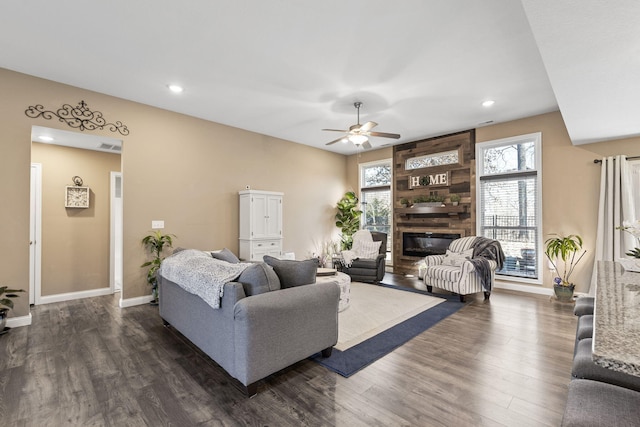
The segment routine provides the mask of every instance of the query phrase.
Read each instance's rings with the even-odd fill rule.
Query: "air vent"
[[[99,147],[98,148],[99,150],[112,151],[121,152],[121,146],[104,143],[100,143]]]

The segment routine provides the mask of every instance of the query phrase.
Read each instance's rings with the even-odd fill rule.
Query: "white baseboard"
[[[536,294],[545,295],[549,296],[554,295],[553,289],[540,286],[530,285],[522,285],[513,283],[498,281],[494,281],[494,288],[499,289],[511,290],[521,292],[531,293]]]
[[[153,296],[151,295],[146,295],[144,296],[125,299],[121,298],[119,302],[119,307],[121,308],[125,308],[140,305],[147,304],[153,300]]]
[[[41,296],[38,301],[36,305],[54,303],[73,300],[86,298],[99,296],[110,295],[114,292],[109,288],[101,288],[92,290],[66,293],[45,296]]]
[[[16,317],[9,318],[7,319],[6,326],[12,328],[18,327],[27,326],[31,325],[32,321],[32,317],[31,313],[27,314],[29,315]]]

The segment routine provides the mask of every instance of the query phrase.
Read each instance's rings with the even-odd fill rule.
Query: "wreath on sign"
[[[421,176],[419,182],[421,186],[428,186],[430,182],[429,176]]]

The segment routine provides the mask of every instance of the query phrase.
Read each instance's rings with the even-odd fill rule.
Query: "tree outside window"
[[[541,199],[539,194],[540,182],[540,152],[541,142],[539,133],[505,140],[477,144],[478,174],[478,234],[500,241],[506,257],[505,266],[498,274],[537,280],[541,277],[540,263]]]

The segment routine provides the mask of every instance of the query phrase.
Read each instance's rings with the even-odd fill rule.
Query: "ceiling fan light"
[[[368,136],[359,134],[349,135],[349,140],[356,145],[361,145],[366,142],[368,141]]]

